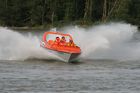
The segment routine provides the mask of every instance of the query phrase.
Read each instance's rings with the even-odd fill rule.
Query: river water
[[[45,50],[40,47],[40,42],[42,34],[42,31],[37,31],[19,32],[15,31],[5,28],[1,27],[0,30],[0,93],[140,93],[140,42],[139,44],[140,38],[140,34],[136,28],[136,27],[129,24],[123,23],[113,23],[109,24],[96,26],[89,28],[67,27],[62,29],[66,33],[73,35],[74,40],[81,48],[82,52],[78,59],[78,62],[70,63],[66,63],[61,61],[56,55],[52,54]]]
[[[82,62],[72,63],[65,63],[57,61],[39,60],[18,61],[6,61],[2,60],[4,61],[0,61],[0,93],[139,93],[140,91],[140,61],[130,61],[125,62],[109,60],[83,60]]]

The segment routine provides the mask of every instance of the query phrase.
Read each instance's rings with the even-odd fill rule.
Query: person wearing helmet
[[[58,37],[57,36],[54,42],[54,44],[59,45],[60,43],[60,38]]]
[[[60,45],[66,45],[66,40],[64,36],[63,35],[60,41]]]
[[[68,46],[74,47],[75,46],[76,46],[73,41],[74,40],[69,40]]]

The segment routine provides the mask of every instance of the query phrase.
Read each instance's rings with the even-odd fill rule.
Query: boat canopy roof
[[[44,40],[42,41],[46,41],[46,37],[51,34],[64,36],[68,36],[71,40],[73,40],[72,36],[69,34],[65,34],[58,32],[52,32],[48,31],[50,32],[45,32],[42,39]]]

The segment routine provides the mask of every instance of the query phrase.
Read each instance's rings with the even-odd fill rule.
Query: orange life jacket
[[[76,46],[74,43],[69,43],[66,45],[72,47]]]
[[[61,39],[60,41],[60,45],[66,45],[66,40]]]
[[[54,44],[59,45],[60,44],[60,40],[56,40],[55,39]]]

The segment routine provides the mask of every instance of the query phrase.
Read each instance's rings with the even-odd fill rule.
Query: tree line
[[[60,24],[75,24],[86,25],[96,23],[112,21],[124,21],[140,26],[140,0],[0,0],[0,25],[5,26],[15,26],[19,27],[26,26],[42,26],[50,25],[54,26]]]

